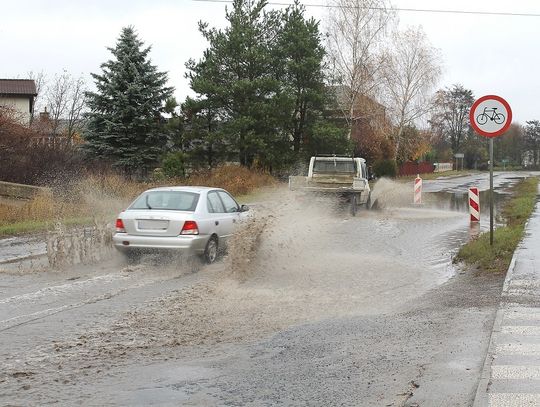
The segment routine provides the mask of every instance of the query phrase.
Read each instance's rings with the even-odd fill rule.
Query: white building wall
[[[6,107],[15,110],[17,115],[20,122],[25,125],[29,125],[31,116],[30,113],[30,101],[29,97],[8,97],[0,96],[0,106]]]

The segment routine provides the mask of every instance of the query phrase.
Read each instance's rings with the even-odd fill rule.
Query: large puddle
[[[424,206],[444,210],[467,213],[469,212],[468,192],[456,191],[440,191],[442,192],[424,193],[422,197]],[[489,191],[480,191],[480,217],[482,225],[486,224],[489,229],[490,194]],[[494,202],[494,216],[495,220],[498,225],[502,223],[499,214],[503,204],[508,199],[509,195],[505,190],[495,190],[493,194]]]
[[[379,216],[385,220],[375,227],[384,235],[384,228],[390,225],[399,229],[400,224],[417,223],[419,228],[418,233],[428,237],[423,243],[428,246],[428,263],[439,270],[445,268],[444,276],[453,275],[452,257],[461,245],[481,232],[489,229],[489,191],[480,191],[480,202],[481,222],[477,224],[470,224],[468,216],[468,193],[465,185],[460,189],[455,186],[435,192],[424,192],[422,196],[422,204],[417,206],[412,205],[412,185],[381,179],[374,186],[373,197],[383,202]],[[66,265],[99,261],[104,253],[109,256],[110,236],[107,228],[92,228],[92,233],[88,234],[73,230],[69,233],[52,233],[47,236],[14,238],[0,240],[0,260],[3,269],[20,268],[19,258],[30,259],[29,267],[35,268],[39,259],[35,258],[47,254],[49,266],[56,267]],[[277,199],[285,210],[255,211],[261,219],[269,220],[264,216],[284,218],[293,224],[302,224],[306,215],[305,209],[314,204],[318,208],[304,226],[312,228],[311,222],[333,222],[349,218],[348,210],[335,211],[321,203],[309,202],[293,202],[290,208],[292,196],[279,189],[269,199],[270,203]],[[521,178],[507,178],[497,184],[494,193],[495,225],[500,226],[502,222],[498,215],[503,204],[509,195],[509,187]],[[253,242],[241,250],[233,250],[233,254],[241,251],[241,256],[231,256],[239,265],[243,259],[255,256],[260,248],[253,247]],[[361,233],[356,236],[356,231],[346,231],[350,236],[342,236],[341,229],[336,237],[345,241],[361,239]],[[306,239],[302,230],[295,230],[290,232],[302,241]],[[441,187],[444,183],[432,180],[428,187]],[[355,227],[359,226],[363,216],[361,212],[355,222]],[[372,248],[384,255],[384,246]],[[450,253],[452,256],[440,256],[441,252]],[[445,218],[451,218],[447,221],[440,221]],[[442,222],[444,227],[436,226]],[[240,243],[245,243],[244,239],[240,239]],[[305,232],[309,238],[311,233]],[[270,228],[265,225],[262,229]],[[246,254],[246,250],[253,253]]]
[[[421,205],[413,205],[413,183],[404,184],[382,179],[374,185],[372,197],[379,201],[379,216],[397,224],[404,230],[411,230],[403,234],[399,244],[404,250],[413,250],[419,261],[419,267],[429,270],[429,274],[439,283],[443,283],[457,273],[458,269],[453,260],[460,247],[483,232],[489,231],[490,221],[490,190],[480,191],[480,223],[470,223],[468,195],[468,187],[478,185],[478,180],[463,179],[461,185],[457,179],[450,183],[447,179],[442,182],[437,180],[425,182],[425,190],[434,192],[423,192]],[[494,227],[504,226],[504,221],[500,215],[503,206],[509,197],[511,187],[524,177],[505,177],[498,178],[493,191],[494,215]],[[380,232],[375,229],[372,234]],[[413,239],[412,243],[407,239]]]

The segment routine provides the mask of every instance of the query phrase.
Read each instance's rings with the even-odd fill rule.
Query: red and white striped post
[[[479,192],[477,187],[471,187],[468,194],[469,198],[469,204],[470,222],[480,222],[480,211]]]
[[[421,204],[422,202],[422,179],[421,179],[418,174],[414,182],[414,204]]]

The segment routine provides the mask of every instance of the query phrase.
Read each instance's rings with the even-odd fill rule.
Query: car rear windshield
[[[313,168],[313,172],[318,173],[355,173],[355,164],[353,160],[348,161],[320,160],[315,160]]]
[[[145,209],[166,210],[189,211],[194,212],[199,199],[199,194],[190,192],[180,191],[152,191],[143,194],[133,202],[133,204],[127,209],[136,210]]]

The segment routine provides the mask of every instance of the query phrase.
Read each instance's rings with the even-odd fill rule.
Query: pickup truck
[[[351,214],[355,216],[360,205],[364,205],[369,209],[371,205],[370,195],[369,176],[365,159],[339,156],[317,156],[311,157],[307,176],[289,176],[289,188],[293,190],[330,195],[336,195],[337,198],[344,199],[350,203],[351,210]]]

